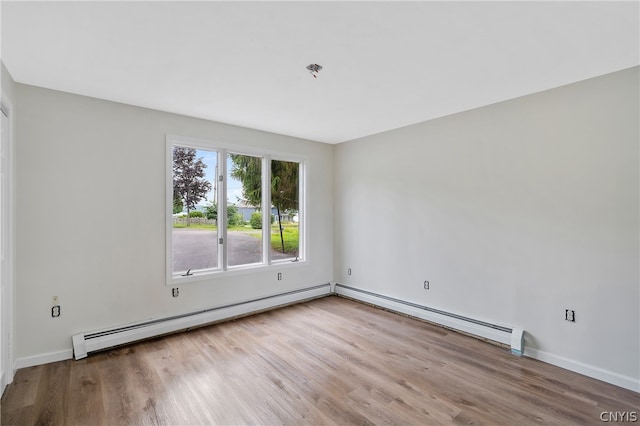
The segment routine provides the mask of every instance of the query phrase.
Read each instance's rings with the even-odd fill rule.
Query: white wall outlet
[[[575,322],[575,312],[574,310],[566,309],[565,312],[565,320],[571,322]]]
[[[58,296],[53,296],[52,299],[52,303],[51,314],[52,318],[56,318],[60,316],[61,314],[61,308],[59,304],[59,300]]]

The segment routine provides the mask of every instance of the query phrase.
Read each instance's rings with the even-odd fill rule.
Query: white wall
[[[18,358],[70,354],[72,334],[177,314],[329,282],[332,278],[333,265],[332,146],[308,141],[18,84],[15,91],[19,100],[17,107],[17,236],[16,294],[17,330],[16,354]],[[308,156],[308,265],[298,264],[283,271],[283,281],[276,281],[276,272],[282,269],[182,285],[179,298],[172,298],[170,288],[165,285],[165,133],[259,147]],[[54,295],[59,297],[62,314],[57,320],[50,317],[51,300]]]
[[[490,322],[523,327],[528,333],[526,344],[532,355],[588,373],[605,372],[601,377],[616,377],[638,389],[640,352],[639,281],[639,73],[637,67],[590,80],[338,145],[334,153],[335,253],[335,278],[337,282]],[[564,321],[565,308],[576,310],[576,323]],[[430,291],[423,290],[423,280],[430,280]],[[348,266],[354,274],[346,276]]]

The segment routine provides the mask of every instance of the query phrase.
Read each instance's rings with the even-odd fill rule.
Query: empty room
[[[441,1],[283,1],[1,2],[0,306],[1,425],[205,425],[396,424],[573,425],[640,422],[640,1]]]

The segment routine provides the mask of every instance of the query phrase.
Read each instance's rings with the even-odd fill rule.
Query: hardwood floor
[[[524,357],[513,356],[506,349],[438,327],[343,298],[329,297],[97,354],[80,361],[67,361],[20,369],[1,400],[1,425],[111,425],[290,424],[399,424],[403,425],[460,424],[516,425],[539,424],[571,425],[602,424],[600,412],[640,412],[639,394]]]

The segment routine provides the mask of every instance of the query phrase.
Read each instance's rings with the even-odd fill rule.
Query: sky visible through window
[[[216,170],[218,153],[214,151],[196,149],[196,158],[202,158],[207,167],[205,170],[205,176],[208,181],[212,183],[212,190],[206,194],[206,200],[201,200],[197,205],[203,207],[211,204],[214,200],[215,196],[214,191],[214,187],[216,184]],[[227,185],[227,203],[239,205],[239,200],[243,200],[242,191],[242,186],[241,182],[229,176],[232,169],[232,164],[231,159],[227,156],[227,167],[229,178]]]

